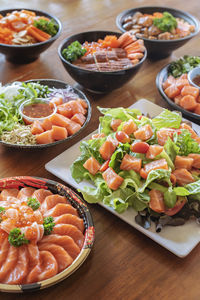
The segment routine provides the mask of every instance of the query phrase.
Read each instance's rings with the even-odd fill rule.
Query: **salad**
[[[98,133],[93,135],[91,139],[81,142],[80,148],[81,154],[74,162],[71,167],[71,172],[72,176],[78,183],[84,180],[92,181],[95,187],[86,187],[80,191],[87,202],[92,203],[102,203],[112,208],[119,213],[122,213],[128,209],[133,209],[139,213],[134,220],[143,227],[148,228],[151,226],[151,221],[155,222],[157,233],[161,230],[163,226],[168,225],[176,226],[183,225],[186,221],[192,217],[200,220],[200,139],[193,129],[186,123],[182,122],[182,118],[179,113],[165,110],[155,118],[151,119],[145,116],[141,115],[140,111],[135,109],[126,109],[121,107],[119,108],[98,108],[103,115],[100,119]]]

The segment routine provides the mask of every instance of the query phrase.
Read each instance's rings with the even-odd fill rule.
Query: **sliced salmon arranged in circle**
[[[2,282],[13,268],[15,267],[18,260],[18,249],[13,246],[10,246],[9,249],[8,254],[5,261],[3,263],[0,268],[0,281]]]
[[[191,170],[194,160],[192,157],[181,156],[177,155],[175,159],[175,163],[174,161],[175,167],[177,169],[184,168],[188,170]]]
[[[121,170],[125,170],[129,171],[130,170],[134,170],[136,172],[140,172],[142,164],[142,159],[134,157],[128,154],[125,154],[125,155],[122,160],[120,167]]]
[[[107,170],[102,173],[102,175],[107,184],[110,189],[117,190],[122,183],[123,183],[124,179],[116,173],[113,169],[109,167]]]
[[[200,168],[200,154],[194,154],[192,153],[188,155],[188,157],[193,159],[192,167],[196,168]]]
[[[37,189],[37,191],[36,189],[32,195],[32,198],[36,198],[37,200],[38,201],[42,204],[46,197],[52,195],[52,192],[49,190],[41,189]]]
[[[22,188],[18,193],[17,198],[21,200],[22,201],[27,201],[27,200],[30,196],[31,198],[36,189],[31,187],[24,187],[26,188]]]
[[[145,141],[151,138],[153,134],[153,132],[152,127],[148,124],[145,125],[134,132],[134,135],[136,139],[141,139],[139,140]]]
[[[60,203],[69,204],[69,203],[66,198],[66,197],[56,194],[55,195],[51,195],[47,196],[41,205],[40,209],[43,213],[54,207],[58,204]]]
[[[144,165],[144,171],[148,174],[150,171],[158,169],[164,169],[168,170],[168,165],[166,160],[164,159],[159,159],[161,160],[156,160]]]
[[[177,169],[172,173],[176,178],[176,180],[177,184],[183,186],[187,184],[191,183],[195,181],[192,175],[187,169],[183,168],[179,169]]]
[[[52,234],[48,236],[46,236],[40,241],[38,246],[40,247],[42,244],[47,243],[52,244],[56,244],[62,246],[73,259],[75,259],[78,255],[80,253],[80,249],[78,246],[71,237],[67,236],[61,236],[56,234]]]
[[[65,214],[72,214],[78,216],[77,210],[71,206],[72,205],[62,203],[58,203],[56,206],[49,210],[44,213],[44,217],[46,217],[50,216],[55,217]]]
[[[90,174],[94,175],[99,171],[101,166],[99,162],[93,157],[91,156],[90,158],[86,160],[86,161],[83,165],[84,168],[88,170]]]
[[[64,248],[58,245],[54,244],[45,243],[39,246],[39,250],[42,251],[44,250],[50,252],[55,258],[57,262],[58,266],[58,272],[60,272],[73,263],[73,258],[66,252]]]
[[[84,225],[83,219],[75,215],[69,214],[64,214],[60,216],[54,218],[54,223],[57,224],[70,224],[75,226],[83,233],[85,228]]]
[[[1,240],[0,249],[0,266],[4,263],[7,257],[10,246],[10,244],[9,244],[7,236],[6,236],[2,242]]]
[[[33,243],[29,243],[27,246],[28,253],[29,257],[29,268],[31,269],[39,263],[39,250],[37,244],[36,244],[32,242]]]
[[[0,194],[0,201],[6,201],[7,199],[7,197],[17,197],[17,196],[19,192],[19,190],[17,189],[4,189]]]
[[[79,247],[81,249],[83,245],[84,241],[84,236],[80,230],[75,226],[70,224],[57,224],[53,229],[53,233],[55,234],[62,235],[66,235],[71,237]]]
[[[156,134],[157,134],[157,138],[158,142],[159,145],[164,146],[168,139],[168,137],[171,139],[173,139],[173,134],[174,136],[175,130],[173,129],[167,128],[163,128],[159,130],[158,130]]]
[[[146,153],[146,158],[151,159],[153,159],[163,151],[163,147],[159,145],[150,145],[148,151]]]

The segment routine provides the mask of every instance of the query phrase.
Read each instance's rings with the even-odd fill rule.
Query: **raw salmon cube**
[[[99,170],[101,166],[97,160],[93,157],[90,157],[83,165],[83,167],[89,171],[89,173],[92,173],[90,174],[95,175]]]
[[[164,198],[164,196],[162,192],[155,189],[152,189],[149,193],[150,198],[149,207],[153,210],[159,213],[161,213],[165,211]]]
[[[54,104],[57,106],[62,104],[63,102],[63,98],[61,97],[53,97],[50,101],[49,103],[50,107],[54,108],[54,107],[53,103]]]
[[[73,121],[81,125],[82,126],[85,122],[86,118],[82,113],[78,113],[74,115],[71,119]]]
[[[37,144],[46,144],[54,142],[53,135],[52,137],[52,132],[53,131],[50,130],[46,131],[40,134],[36,135],[36,140]]]
[[[188,157],[193,159],[192,167],[193,166],[195,168],[200,168],[200,154],[194,154],[192,153],[188,155]]]
[[[158,142],[159,145],[164,146],[164,145],[166,142],[168,138],[168,137],[172,139],[173,139],[173,135],[175,132],[175,130],[173,129],[167,128],[163,128],[159,130],[158,130],[156,134],[157,134],[157,138]]]
[[[112,168],[108,168],[107,170],[102,173],[102,175],[107,184],[109,188],[113,190],[117,190],[123,182],[125,180],[122,177],[115,173],[115,172]]]
[[[174,96],[174,100],[175,104],[180,105],[180,101],[183,97],[181,94],[179,95],[175,97]]]
[[[177,169],[172,173],[176,178],[176,180],[177,184],[183,186],[187,184],[191,183],[195,181],[191,173],[185,168],[180,168],[182,169]]]
[[[165,94],[170,98],[172,99],[180,94],[180,90],[177,88],[176,84],[173,84],[171,85],[167,88],[164,90]]]
[[[123,124],[122,131],[129,135],[132,134],[137,130],[137,126],[131,118],[130,120],[129,120]]]
[[[190,95],[185,95],[187,96],[183,96],[180,101],[179,105],[185,109],[187,110],[194,111],[197,106],[197,103],[194,97]]]
[[[116,145],[112,140],[106,140],[102,145],[99,150],[99,151],[101,155],[104,160],[109,160],[114,152],[117,146]]]
[[[45,118],[47,119],[44,119],[43,123],[42,121],[42,126],[45,131],[47,130],[51,130],[52,128],[52,124],[49,118]]]
[[[53,125],[52,128],[52,136],[54,140],[62,140],[67,138],[68,134],[67,129],[63,127]]]
[[[153,159],[163,151],[163,147],[159,145],[150,145],[148,151],[146,153],[146,157],[149,159]]]
[[[175,163],[174,161],[175,167],[177,169],[184,168],[188,170],[190,170],[192,167],[194,159],[191,157],[181,156],[177,155],[175,159]]]
[[[44,130],[42,127],[41,123],[37,120],[35,121],[31,124],[31,133],[34,135],[39,134],[45,131]]]
[[[190,85],[187,86],[184,86],[181,91],[181,95],[183,96],[190,95],[194,97],[196,100],[199,95],[199,89]]]
[[[191,137],[194,138],[198,137],[194,130],[190,127],[192,126],[189,126],[189,125],[185,123],[181,123],[180,128],[180,129],[184,129],[188,130],[191,134]]]
[[[137,131],[134,132],[134,135],[136,139],[141,139],[139,140],[145,141],[151,138],[153,134],[153,131],[150,125],[148,124],[145,125],[137,130]]]
[[[200,104],[198,103],[194,111],[194,113],[199,114],[200,116]]]
[[[75,133],[80,130],[81,126],[75,122],[70,120],[69,118],[65,117],[57,113],[50,117],[50,121],[51,121],[53,125],[64,127],[67,129],[69,135],[73,135]]]
[[[183,74],[178,78],[181,79],[187,79],[188,77],[186,73],[184,74]]]
[[[125,154],[125,155],[122,160],[120,167],[121,170],[125,170],[129,171],[130,170],[134,170],[136,172],[140,172],[142,164],[142,159],[134,157],[128,154]]]
[[[164,90],[170,86],[170,85],[175,84],[176,80],[171,74],[162,85],[162,86]]]
[[[66,103],[65,104],[66,108],[68,106],[71,108],[72,112],[73,115],[77,113],[80,113],[85,114],[86,112],[86,111],[80,103],[81,102],[79,102],[75,100],[72,100]]]
[[[110,126],[112,129],[112,130],[116,132],[118,128],[122,122],[122,120],[118,119],[113,119],[111,122]]]
[[[76,101],[80,103],[85,110],[87,110],[88,106],[87,102],[84,100],[80,98],[76,98],[78,99]]]
[[[57,108],[57,112],[62,115],[68,118],[71,118],[73,116],[72,109],[70,106],[67,106],[65,105],[66,103],[63,104],[58,106]]]
[[[144,165],[144,171],[148,173],[147,174],[151,171],[153,170],[160,169],[164,169],[168,170],[168,168],[167,161],[164,159],[159,159],[161,160],[156,160]]]
[[[180,79],[176,80],[176,85],[179,90],[182,90],[183,87],[189,85],[189,81],[186,79],[182,79],[178,78]]]

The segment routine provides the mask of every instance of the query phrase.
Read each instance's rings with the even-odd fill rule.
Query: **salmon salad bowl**
[[[0,258],[1,262],[0,277],[0,291],[5,292],[13,292],[17,293],[29,291],[36,291],[53,285],[69,276],[80,267],[90,253],[94,240],[94,228],[92,218],[88,209],[84,201],[73,191],[69,188],[61,184],[54,181],[42,178],[27,176],[20,176],[0,179]]]
[[[55,145],[65,142],[72,139],[84,129],[88,123],[91,117],[91,106],[89,101],[85,94],[62,81],[51,79],[36,79],[23,82],[15,82],[0,87],[0,143],[6,146],[24,149],[37,149]]]

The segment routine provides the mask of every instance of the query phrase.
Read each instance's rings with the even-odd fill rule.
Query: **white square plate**
[[[147,230],[136,224],[135,219],[136,212],[130,208],[125,213],[119,214],[112,209],[104,205],[101,205],[105,208],[132,226],[141,232],[176,255],[180,257],[184,257],[188,255],[192,250],[200,241],[200,226],[193,220],[188,221],[187,223],[182,226],[175,227],[167,226],[169,227],[164,227],[160,233],[156,233],[154,224],[152,224],[151,228]],[[70,168],[71,165],[76,159],[80,154],[79,147],[81,141],[80,141],[46,164],[45,167],[48,171],[72,186],[77,189],[80,188],[80,189],[87,185],[94,186],[86,181],[84,181],[79,184],[71,177]],[[163,108],[150,102],[145,99],[141,99],[130,107],[139,109],[143,114],[149,114],[152,118],[162,112]],[[196,124],[192,123],[193,128],[200,136],[200,127]],[[88,140],[94,132],[91,133],[91,134],[84,138],[84,140]]]

